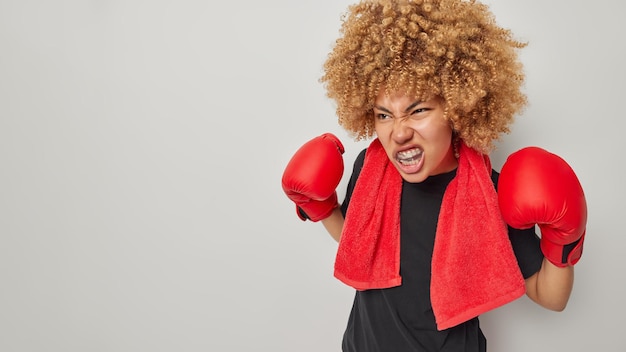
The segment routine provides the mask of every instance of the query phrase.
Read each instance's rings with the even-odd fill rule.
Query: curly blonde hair
[[[498,139],[501,133],[507,133],[514,117],[526,105],[526,96],[520,91],[524,80],[523,68],[517,57],[517,50],[527,45],[513,39],[511,32],[498,26],[488,6],[473,0],[365,0],[349,7],[347,15],[342,18],[341,35],[324,64],[324,74],[320,80],[327,90],[327,95],[336,102],[339,124],[354,135],[357,140],[374,136],[373,105],[381,88],[389,92],[401,90],[422,99],[438,96],[443,98],[445,115],[455,132],[469,146],[487,154],[493,147],[493,141]]]

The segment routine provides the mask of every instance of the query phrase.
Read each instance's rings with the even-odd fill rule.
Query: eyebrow
[[[408,106],[404,111],[406,113],[407,113],[414,108],[423,102],[419,100],[417,100]],[[385,112],[389,114],[392,114],[392,112],[386,108],[382,106],[378,106],[378,105],[374,107]]]

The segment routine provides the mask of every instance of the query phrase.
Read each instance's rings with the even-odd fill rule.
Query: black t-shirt
[[[408,352],[427,351],[482,352],[486,351],[486,340],[479,326],[478,317],[449,329],[442,331],[437,330],[430,300],[430,287],[431,261],[439,212],[446,187],[456,174],[455,170],[448,173],[432,176],[420,183],[410,183],[403,181],[402,189],[400,217],[401,252],[400,273],[402,277],[402,285],[393,288],[357,291],[343,340],[343,352]],[[533,229],[525,230],[517,230],[509,227],[509,236],[524,279],[539,271],[543,258],[539,245],[539,239]],[[342,211],[345,215],[357,179],[363,165],[365,154],[365,149],[356,159],[352,176],[349,182],[345,200],[342,205]],[[491,178],[496,186],[498,173],[494,171]]]

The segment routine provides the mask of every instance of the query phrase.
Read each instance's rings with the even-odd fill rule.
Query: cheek
[[[431,128],[433,138],[440,139],[447,139],[451,137],[452,135],[452,129],[449,123],[441,117],[433,121],[433,125],[432,123]]]
[[[452,138],[452,129],[446,125],[442,126],[437,130],[435,138],[441,142],[444,143],[450,143]]]
[[[419,134],[422,138],[428,142],[436,144],[442,143],[451,140],[452,132],[451,128],[446,121],[435,120],[433,121],[417,121],[409,126]]]
[[[386,138],[389,138],[389,133],[391,129],[388,124],[375,123],[374,126],[374,131],[378,138],[382,140]]]

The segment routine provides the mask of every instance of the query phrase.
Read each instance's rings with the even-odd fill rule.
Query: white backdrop
[[[342,197],[355,155],[367,144],[354,142],[337,124],[333,106],[318,82],[323,62],[339,32],[340,18],[350,1],[170,1],[110,0],[72,1],[0,0],[0,351],[312,351],[338,351],[354,293],[331,276],[336,245],[319,224],[300,222],[279,184],[283,169],[294,151],[307,140],[329,130],[345,141],[347,170],[338,193]],[[492,156],[497,169],[508,153],[527,145],[539,145],[564,157],[577,172],[588,198],[589,219],[584,256],[576,269],[576,284],[568,307],[563,313],[548,312],[524,298],[481,317],[490,351],[624,351],[623,318],[626,314],[625,240],[620,231],[625,193],[621,155],[626,147],[623,136],[626,46],[621,23],[626,4],[618,0],[579,1],[489,0],[499,23],[530,44],[523,52],[530,105]]]

